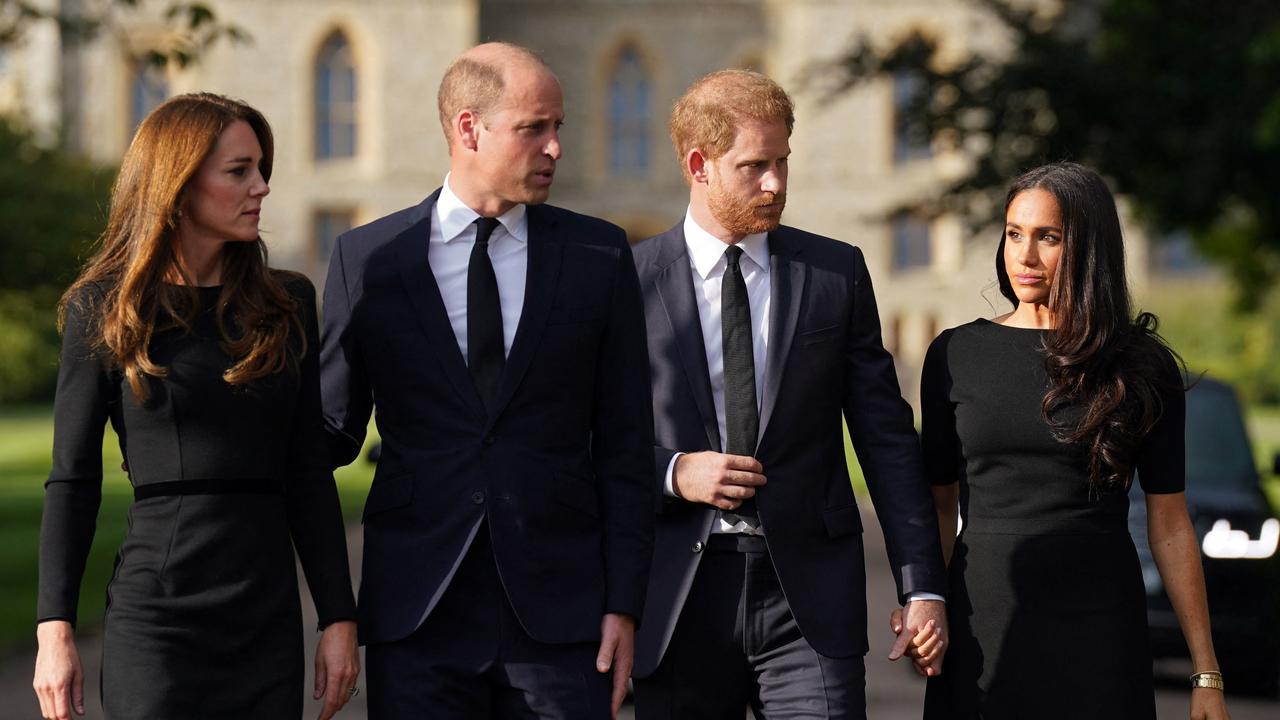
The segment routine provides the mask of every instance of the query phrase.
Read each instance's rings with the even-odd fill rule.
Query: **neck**
[[[475,182],[469,182],[466,173],[455,167],[451,171],[448,181],[449,188],[465,205],[483,217],[498,217],[515,207],[517,203],[501,199]]]
[[[725,243],[731,245],[741,242],[747,235],[735,234],[724,228],[715,218],[705,201],[700,202],[697,196],[691,198],[690,207],[690,215],[696,224],[710,234]]]
[[[1019,303],[1015,310],[1004,318],[1003,324],[1015,327],[1034,329],[1050,330],[1056,328],[1055,315],[1047,305],[1035,303]]]
[[[213,286],[221,284],[222,280],[224,241],[198,236],[192,233],[180,233],[178,239],[175,243],[177,271],[170,273],[173,277],[169,279],[176,284],[185,284],[190,283],[197,286]]]

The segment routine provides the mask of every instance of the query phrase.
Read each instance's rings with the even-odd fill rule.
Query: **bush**
[[[56,329],[56,306],[58,295],[55,290],[24,291],[0,291],[0,404],[48,400],[52,398],[57,376],[60,339]]]

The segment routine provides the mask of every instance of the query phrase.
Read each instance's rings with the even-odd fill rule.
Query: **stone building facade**
[[[143,0],[142,9],[120,16],[119,29],[84,45],[65,44],[51,28],[35,28],[25,43],[0,56],[0,109],[19,116],[44,135],[107,164],[118,161],[138,120],[164,96],[203,89],[242,98],[265,112],[277,134],[275,173],[262,224],[275,264],[303,270],[322,283],[329,246],[337,232],[419,201],[442,181],[448,158],[434,105],[438,82],[450,59],[480,40],[509,40],[541,53],[563,82],[566,100],[564,151],[551,202],[618,222],[637,239],[673,226],[683,214],[688,195],[665,130],[670,104],[694,78],[723,67],[748,67],[767,72],[791,91],[798,105],[786,223],[860,245],[870,262],[887,344],[896,354],[905,391],[912,397],[925,346],[940,329],[1005,310],[994,287],[993,259],[997,230],[974,238],[956,218],[890,214],[893,208],[929,193],[964,169],[964,159],[901,138],[894,124],[898,82],[888,77],[826,102],[802,80],[814,64],[838,55],[857,34],[885,42],[918,28],[935,35],[951,54],[1000,50],[1001,38],[972,3],[950,0],[208,0],[220,19],[244,29],[253,39],[248,44],[219,43],[193,66],[156,71],[135,60],[139,50],[164,39],[160,0]],[[1136,229],[1129,233],[1130,255],[1142,260],[1146,242]]]

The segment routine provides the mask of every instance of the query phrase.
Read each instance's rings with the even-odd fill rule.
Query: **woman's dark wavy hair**
[[[1042,414],[1060,442],[1078,445],[1088,452],[1090,490],[1095,494],[1129,487],[1140,445],[1162,413],[1161,392],[1182,391],[1182,386],[1167,388],[1171,358],[1181,367],[1181,362],[1157,333],[1157,317],[1145,311],[1133,318],[1125,270],[1123,237],[1114,199],[1103,180],[1092,170],[1075,163],[1063,162],[1040,166],[1018,177],[1009,188],[1005,208],[1022,192],[1037,188],[1053,194],[1062,215],[1063,248],[1051,286],[1049,301],[1056,325],[1045,337],[1043,348],[1050,385],[1042,401]],[[994,263],[1001,294],[1016,307],[1018,302],[1004,264],[1005,241],[1003,231]]]

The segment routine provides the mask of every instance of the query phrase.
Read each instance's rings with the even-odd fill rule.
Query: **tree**
[[[64,41],[81,42],[91,40],[102,32],[120,33],[119,22],[122,16],[139,8],[146,0],[88,0],[72,3],[58,2],[51,0],[0,0],[0,47],[20,42],[33,23],[55,22]],[[157,65],[173,62],[183,67],[194,61],[214,43],[224,38],[234,42],[248,41],[248,34],[237,26],[220,22],[207,3],[199,2],[179,2],[175,0],[165,5],[163,16],[172,31],[163,44],[142,50],[144,58]]]
[[[1092,165],[1135,202],[1141,218],[1159,231],[1189,231],[1201,252],[1228,268],[1239,284],[1241,306],[1254,307],[1280,270],[1280,52],[1280,4],[1272,0],[1237,0],[1226,5],[1195,0],[1075,0],[1063,3],[1055,16],[1012,0],[969,0],[983,6],[1011,37],[1011,52],[997,56],[978,55],[947,65],[936,40],[918,31],[885,51],[863,38],[834,62],[815,67],[811,80],[822,80],[834,95],[884,73],[907,73],[919,79],[903,113],[907,132],[964,152],[973,160],[972,173],[947,189],[935,203],[977,221],[990,221],[1002,206],[1004,186],[1021,171],[1044,162],[1069,159]]]

